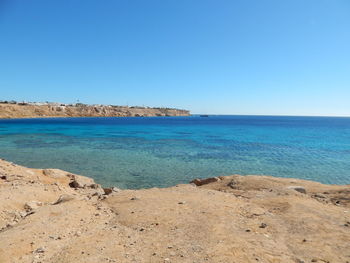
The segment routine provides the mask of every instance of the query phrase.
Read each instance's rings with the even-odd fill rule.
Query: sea
[[[235,174],[248,175],[266,175],[306,179],[329,184],[350,184],[350,118],[334,117],[241,116],[219,116],[211,115],[205,117],[195,115],[187,117],[113,117],[18,119],[0,120],[0,157],[18,164],[33,168],[56,168],[91,177],[104,186],[115,186],[121,188],[135,189],[155,187],[167,187],[182,183],[187,183],[193,179]]]

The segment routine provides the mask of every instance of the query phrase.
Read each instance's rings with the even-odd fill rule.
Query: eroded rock
[[[192,183],[196,185],[196,186],[200,186],[211,183],[215,182],[220,181],[220,178],[216,177],[210,177],[212,178],[201,179],[197,178],[191,181],[190,183]]]
[[[31,202],[26,202],[24,206],[24,209],[28,212],[34,211],[40,207],[41,205],[42,207],[42,203],[37,201],[29,201]]]
[[[75,197],[71,195],[65,194],[61,195],[58,199],[58,200],[53,203],[52,204],[52,205],[56,205],[61,203],[70,201],[74,199],[75,199]]]
[[[96,185],[93,179],[82,176],[71,174],[67,175],[71,178],[71,180],[69,184],[70,187],[75,188],[81,188],[90,187],[95,188],[96,186],[94,185]]]
[[[301,186],[289,186],[286,188],[294,190],[300,193],[306,194],[307,193],[305,188]]]

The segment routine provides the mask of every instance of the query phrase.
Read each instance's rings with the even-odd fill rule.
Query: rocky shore
[[[73,262],[199,262],[281,262],[285,263],[320,262],[350,262],[350,186],[325,185],[316,182],[260,176],[242,176],[236,175],[224,177],[194,180],[191,184],[184,184],[162,189],[121,190],[117,188],[103,188],[89,178],[54,169],[30,169],[0,159],[0,263],[15,262],[50,262],[54,263]]]
[[[69,105],[56,103],[52,103],[40,105],[23,103],[9,104],[11,103],[0,103],[0,118],[26,118],[59,117],[138,117],[161,116],[189,116],[190,112],[186,110],[166,108],[133,107],[106,105],[89,105],[81,104]]]

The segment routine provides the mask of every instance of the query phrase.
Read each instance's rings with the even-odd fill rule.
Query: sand
[[[0,167],[0,262],[53,262],[57,263],[70,262],[199,262],[298,262],[350,262],[350,186],[325,185],[315,182],[293,179],[286,179],[264,176],[243,176],[235,175],[202,181],[198,180],[191,184],[184,184],[162,189],[157,188],[136,190],[104,189],[94,183],[92,179],[53,169],[31,169],[1,160]]]

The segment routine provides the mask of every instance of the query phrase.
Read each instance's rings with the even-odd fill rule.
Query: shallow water
[[[63,118],[8,120],[0,120],[0,157],[29,167],[40,168],[57,168],[92,177],[99,183],[106,185],[114,185],[123,188],[163,187],[187,182],[194,178],[236,174],[259,174],[307,179],[334,184],[350,184],[350,118],[306,117],[238,116],[211,116],[207,118],[196,116],[186,117],[114,118]]]

